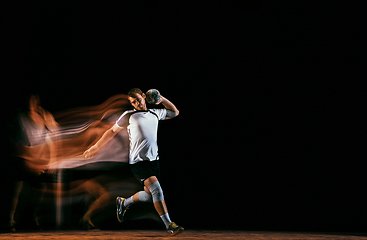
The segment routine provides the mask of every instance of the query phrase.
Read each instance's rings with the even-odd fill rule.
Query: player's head
[[[35,123],[40,125],[44,125],[44,111],[42,107],[40,105],[40,99],[38,95],[31,95],[29,102],[29,112],[28,112],[30,117]]]
[[[146,96],[141,90],[142,89],[136,88],[134,88],[130,90],[127,95],[128,95],[128,99],[131,105],[137,110],[147,110],[146,104],[145,100]]]

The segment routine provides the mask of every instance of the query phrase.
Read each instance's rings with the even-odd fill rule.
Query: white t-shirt
[[[21,113],[20,118],[21,126],[23,131],[21,137],[22,135],[21,143],[25,146],[34,146],[38,145],[45,144],[48,137],[49,137],[50,133],[46,128],[45,125],[41,126],[35,123],[28,115],[22,114]]]
[[[129,163],[134,164],[140,161],[153,161],[159,159],[158,152],[157,138],[158,124],[159,120],[164,120],[166,115],[166,109],[150,109],[146,111],[139,111],[135,110],[129,110],[124,112],[116,122],[116,125],[121,128],[127,128],[129,136],[130,144]]]

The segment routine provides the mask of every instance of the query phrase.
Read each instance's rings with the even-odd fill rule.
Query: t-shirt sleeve
[[[129,112],[124,112],[119,118],[116,122],[116,125],[121,128],[126,128],[129,124],[129,118],[130,114],[127,113]]]
[[[157,114],[159,120],[164,120],[166,116],[167,111],[164,107],[163,109],[149,109],[156,114]]]

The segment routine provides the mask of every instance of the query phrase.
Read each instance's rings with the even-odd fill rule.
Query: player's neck
[[[148,110],[146,106],[142,107],[144,108],[138,108],[140,109],[135,108],[136,110],[141,111],[147,111]]]

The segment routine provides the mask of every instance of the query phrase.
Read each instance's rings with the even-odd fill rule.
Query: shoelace
[[[179,226],[175,223],[173,222],[169,224],[171,227],[176,228]]]

